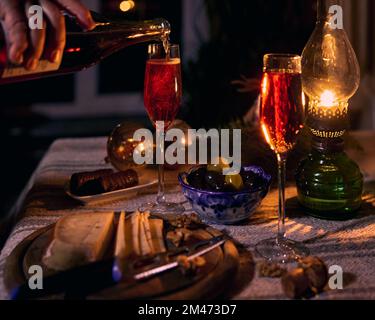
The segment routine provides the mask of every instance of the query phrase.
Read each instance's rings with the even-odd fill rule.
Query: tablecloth
[[[67,197],[63,189],[72,172],[87,171],[108,167],[104,160],[106,153],[106,138],[86,138],[84,139],[62,139],[54,142],[36,170],[14,209],[17,221],[0,255],[0,299],[7,299],[8,295],[3,282],[3,272],[6,259],[20,241],[36,230],[55,222],[62,216],[85,211],[120,210],[132,211],[141,204],[154,198],[155,194],[144,194],[132,199],[99,205],[81,206]],[[288,237],[306,243],[312,254],[321,257],[329,266],[336,265],[342,267],[344,274],[344,290],[328,290],[313,299],[375,299],[375,197],[374,186],[370,184],[364,195],[364,203],[358,218],[344,222],[320,220],[307,216],[298,205],[296,198],[296,190],[293,185],[286,189],[287,203],[287,223]],[[235,226],[213,226],[228,233],[236,242],[241,254],[239,273],[233,279],[233,286],[226,291],[226,297],[236,299],[285,299],[279,279],[260,278],[255,269],[255,262],[259,260],[254,253],[254,246],[258,241],[274,236],[277,229],[277,190],[272,189],[253,216],[246,223]],[[187,211],[191,210],[177,187],[169,190],[168,199],[185,204]]]

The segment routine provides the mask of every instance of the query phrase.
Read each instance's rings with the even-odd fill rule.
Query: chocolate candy
[[[134,170],[130,169],[125,171],[116,173],[109,175],[104,176],[95,181],[93,187],[97,193],[105,193],[119,190],[129,188],[136,186],[139,182],[137,173]]]
[[[114,173],[113,170],[100,170],[92,172],[80,173],[72,175],[70,184],[72,193],[79,196],[86,196],[93,195],[110,192],[133,187],[139,184],[139,180],[136,171],[131,169],[121,172]]]
[[[90,182],[97,179],[101,178],[101,177],[113,174],[113,170],[111,169],[101,169],[103,170],[99,170],[91,172],[84,172],[76,173],[71,176],[70,183],[70,188],[72,193],[80,196],[81,195],[86,195],[90,193]]]

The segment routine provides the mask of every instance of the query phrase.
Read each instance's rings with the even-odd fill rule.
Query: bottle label
[[[10,65],[6,66],[2,73],[1,78],[11,78],[24,76],[36,74],[41,73],[57,71],[60,67],[61,63],[61,61],[57,62],[51,62],[47,60],[40,60],[37,67],[35,70],[30,71],[21,66]]]

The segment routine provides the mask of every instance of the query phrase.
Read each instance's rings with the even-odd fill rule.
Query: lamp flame
[[[320,101],[320,105],[326,107],[331,107],[335,106],[336,99],[335,95],[332,91],[328,90],[326,90],[321,94]]]

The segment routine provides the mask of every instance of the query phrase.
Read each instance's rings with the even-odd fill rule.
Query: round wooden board
[[[183,276],[179,270],[173,270],[131,287],[125,283],[121,283],[115,286],[94,294],[87,297],[89,299],[104,299],[119,300],[142,299],[175,299],[179,300],[188,299],[209,299],[214,298],[221,294],[225,288],[229,287],[234,280],[239,264],[239,258],[237,249],[231,241],[227,241],[222,247],[213,250],[205,255],[206,263],[204,267],[199,269],[198,273],[193,277]],[[22,241],[14,250],[8,258],[5,265],[4,274],[4,281],[9,293],[14,288],[27,281],[29,267],[32,265],[38,265],[42,266],[45,277],[54,273],[54,271],[49,269],[43,264],[42,257],[52,238],[53,226],[51,226],[37,231]],[[194,230],[194,236],[200,239],[207,239],[220,233],[216,230],[209,227],[205,229]],[[63,298],[63,296],[52,296],[45,299]]]

